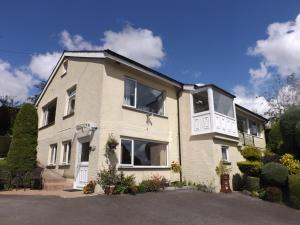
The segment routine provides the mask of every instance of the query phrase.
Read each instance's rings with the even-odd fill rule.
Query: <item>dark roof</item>
[[[224,94],[228,95],[230,97],[235,98],[236,96],[225,90],[213,84],[208,84],[200,86],[194,85],[195,89],[206,87],[211,87],[218,90]]]
[[[235,105],[235,106],[243,111],[247,111],[245,112],[252,114],[257,117],[260,118],[260,119],[265,121],[266,123],[268,120],[268,119],[264,117],[259,114],[252,111],[240,105],[236,104]]]

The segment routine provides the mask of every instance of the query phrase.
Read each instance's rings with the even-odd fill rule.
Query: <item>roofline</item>
[[[210,87],[211,87],[218,90],[223,93],[233,98],[237,97],[236,96],[225,90],[219,87],[214,84],[208,84],[200,86],[194,85],[195,89]]]
[[[240,109],[240,110],[245,111],[250,114],[255,115],[253,116],[257,117],[265,122],[265,123],[269,121],[268,119],[264,117],[259,114],[252,111],[240,105],[235,103],[235,106]]]
[[[161,80],[169,83],[174,86],[181,88],[182,88],[183,84],[180,82],[166,75],[148,67],[141,64],[135,61],[124,56],[118,54],[113,51],[106,49],[107,50],[87,51],[63,51],[63,52],[60,58],[55,66],[46,82],[46,84],[44,88],[38,98],[35,104],[37,107],[46,90],[53,79],[59,67],[63,61],[65,57],[93,58],[108,58],[130,67],[136,69],[149,75],[157,78]]]

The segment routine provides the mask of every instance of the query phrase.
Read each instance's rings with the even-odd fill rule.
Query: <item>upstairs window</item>
[[[247,120],[246,118],[241,116],[237,116],[237,121],[238,131],[246,133],[248,132],[247,127]]]
[[[193,103],[194,113],[198,113],[202,112],[207,111],[209,110],[208,93],[207,91],[200,91],[202,92],[198,92],[194,94],[193,95]]]
[[[55,100],[49,103],[45,106],[43,108],[44,117],[43,118],[43,126],[44,126],[55,123],[56,107],[57,102],[56,99]]]
[[[167,166],[167,144],[141,140],[129,139],[122,139],[121,142],[121,160],[120,158],[121,165],[142,166]]]
[[[218,92],[219,91],[214,90],[213,92],[214,104],[214,110],[219,113],[230,117],[234,118],[233,101],[233,99],[225,95]]]
[[[75,108],[76,92],[76,86],[71,88],[67,91],[68,97],[68,102],[67,111],[67,115],[69,115],[75,112]]]
[[[67,142],[63,142],[62,147],[63,147],[62,151],[62,155],[61,164],[66,165],[70,164],[71,148],[71,141],[65,141]]]
[[[124,98],[124,104],[147,112],[156,113],[154,114],[164,115],[164,92],[162,91],[157,90],[147,86],[139,83],[136,80],[128,79],[129,78],[125,79]]]

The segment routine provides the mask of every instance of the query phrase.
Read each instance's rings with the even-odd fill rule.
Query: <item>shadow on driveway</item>
[[[300,211],[289,208],[283,205],[275,204],[248,197],[238,193],[228,194],[212,194],[188,190],[190,191],[176,191],[160,193],[153,193],[141,194],[134,196],[129,195],[113,196],[97,196],[69,199],[65,199],[57,197],[31,196],[0,196],[0,225],[6,225],[100,225],[118,224],[127,225],[206,225],[222,224],[225,225],[279,225],[300,224]]]

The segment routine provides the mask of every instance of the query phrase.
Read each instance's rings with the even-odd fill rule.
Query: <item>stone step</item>
[[[73,184],[72,184],[68,182],[63,182],[65,183],[44,183],[44,190],[51,191],[63,190],[67,189],[71,189],[73,188]]]

